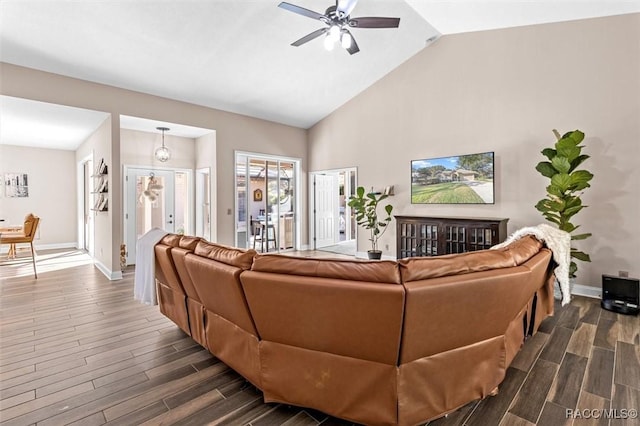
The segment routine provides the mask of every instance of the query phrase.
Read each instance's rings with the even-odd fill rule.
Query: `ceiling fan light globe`
[[[347,32],[343,32],[341,36],[341,44],[344,49],[347,49],[351,47],[352,43],[352,39],[351,35]]]
[[[167,162],[170,158],[170,153],[169,149],[164,146],[162,146],[155,150],[155,157],[158,161],[163,162]]]
[[[332,25],[328,33],[328,38],[331,38],[333,42],[337,42],[340,38],[341,31],[339,27],[336,25]]]
[[[329,35],[324,39],[324,46],[327,51],[332,51],[334,47],[335,41],[336,40],[332,39]]]

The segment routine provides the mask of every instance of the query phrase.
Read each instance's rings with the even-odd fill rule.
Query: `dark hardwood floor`
[[[271,425],[333,425],[346,423],[313,410],[262,402],[262,393],[194,342],[159,312],[157,306],[145,306],[133,301],[133,271],[128,269],[123,280],[109,281],[78,251],[42,252],[38,258],[39,279],[34,280],[29,261],[3,262],[0,266],[0,421],[3,425],[160,425],[178,424],[183,425],[223,424],[264,426]],[[576,297],[568,307],[557,307],[556,315],[543,323],[540,331],[527,342],[511,366],[497,396],[473,402],[444,418],[433,421],[429,425],[639,425],[638,419],[567,419],[567,409],[593,410],[616,409],[612,414],[624,417],[623,410],[640,409],[640,318],[601,310],[598,300]],[[307,252],[298,254],[327,257],[327,253]]]

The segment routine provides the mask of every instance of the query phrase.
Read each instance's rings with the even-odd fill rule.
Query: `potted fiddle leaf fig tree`
[[[584,170],[578,170],[579,166],[591,156],[582,153],[584,133],[578,130],[568,132],[561,136],[559,131],[553,130],[557,140],[553,148],[545,148],[541,153],[549,160],[540,162],[536,165],[536,170],[546,177],[550,179],[550,183],[547,187],[547,196],[539,201],[535,206],[547,220],[557,225],[558,228],[571,234],[571,240],[583,240],[591,236],[591,233],[573,233],[581,225],[576,225],[571,222],[572,218],[585,207],[580,197],[585,189],[590,187],[589,183],[594,176],[591,172]],[[571,247],[571,258],[582,261],[590,262],[590,255]],[[575,278],[577,269],[576,264],[572,259],[569,270],[569,278]]]
[[[387,214],[378,213],[378,204],[390,196],[386,193],[375,193],[371,191],[365,194],[365,189],[361,186],[357,188],[355,195],[350,196],[348,204],[354,211],[357,224],[370,231],[371,250],[368,251],[368,259],[381,259],[382,251],[378,249],[378,240],[383,235],[392,219],[391,214],[393,206],[389,204],[384,205],[384,212]]]

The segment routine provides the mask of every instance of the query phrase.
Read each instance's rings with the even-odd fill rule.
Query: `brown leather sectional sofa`
[[[156,245],[156,273],[160,310],[204,347],[263,391],[265,401],[310,407],[353,422],[375,425],[414,425],[444,415],[473,400],[489,396],[504,379],[505,371],[528,336],[535,333],[541,321],[553,312],[553,268],[551,252],[530,235],[502,249],[397,261],[369,261],[301,258],[264,254],[211,243],[201,239],[170,234]]]

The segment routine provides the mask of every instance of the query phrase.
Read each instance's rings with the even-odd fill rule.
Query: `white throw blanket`
[[[142,303],[150,305],[158,305],[157,298],[155,280],[155,256],[154,247],[168,232],[158,228],[153,228],[137,240],[136,245],[136,255],[134,285],[134,299]]]
[[[509,236],[504,242],[494,246],[490,249],[496,249],[504,247],[514,241],[526,235],[533,235],[541,241],[545,242],[546,246],[553,252],[553,258],[558,265],[554,271],[556,279],[559,284],[562,295],[562,306],[568,305],[571,299],[571,293],[569,277],[570,264],[571,236],[568,232],[563,231],[547,224],[542,224],[535,226],[521,228]]]

